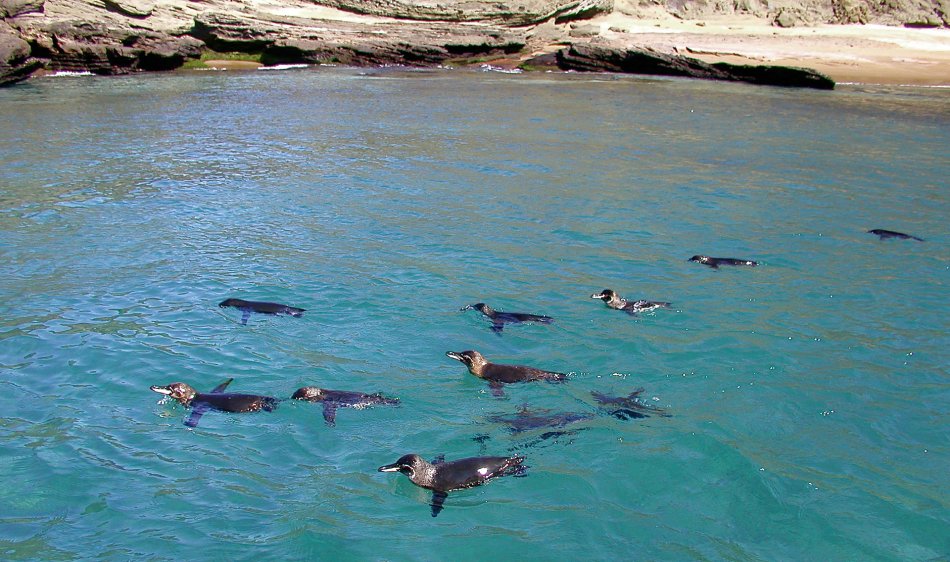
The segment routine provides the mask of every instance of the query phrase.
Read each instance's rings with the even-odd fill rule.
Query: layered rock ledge
[[[211,50],[253,54],[262,64],[331,62],[355,66],[384,65],[433,66],[487,60],[511,66],[529,62],[550,61],[563,70],[651,73],[798,87],[826,88],[834,86],[830,78],[789,64],[739,46],[725,50],[702,46],[708,23],[718,18],[731,22],[751,17],[774,35],[818,28],[828,23],[861,22],[937,27],[919,31],[941,33],[950,54],[950,0],[895,0],[886,5],[862,0],[777,0],[764,4],[751,0],[728,4],[669,0],[649,4],[638,0],[517,0],[510,2],[451,0],[428,1],[363,0],[0,0],[0,85],[22,80],[38,69],[112,74],[175,69]],[[668,34],[645,28],[648,20]]]

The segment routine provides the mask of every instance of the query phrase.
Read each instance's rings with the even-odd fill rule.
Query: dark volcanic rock
[[[711,65],[725,72],[732,76],[732,80],[764,85],[808,88],[828,90],[834,89],[835,83],[832,79],[822,74],[807,68],[766,65],[738,65],[722,62]]]
[[[31,49],[29,44],[15,35],[9,27],[0,22],[0,86],[10,85],[24,79],[41,65],[40,61],[30,58]]]
[[[590,45],[574,45],[557,53],[558,66],[563,69],[596,72],[610,72],[655,75],[687,77],[714,80],[746,82],[763,85],[832,89],[835,83],[829,78],[809,69],[775,66],[744,66],[725,63],[709,64],[694,58],[657,52],[651,49],[620,49]]]
[[[725,73],[701,61],[692,58],[661,53],[647,48],[636,50],[617,49],[609,47],[576,44],[557,53],[558,64],[562,69],[595,72],[609,72],[688,77],[721,80],[729,80]]]

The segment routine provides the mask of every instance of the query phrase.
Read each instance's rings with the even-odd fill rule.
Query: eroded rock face
[[[0,21],[0,86],[11,84],[23,79],[40,66],[40,62],[30,58],[31,48],[29,44],[15,34],[12,28]]]
[[[623,3],[621,10],[632,15],[644,13],[659,6],[663,11],[682,19],[700,19],[721,15],[750,15],[773,20],[778,25],[786,27],[805,24],[826,23],[830,24],[871,23],[890,25],[926,25],[950,27],[950,0],[722,0],[630,0]]]
[[[502,25],[519,26],[539,23],[552,18],[567,20],[588,17],[600,13],[609,13],[613,8],[614,0],[519,0],[505,1],[429,0],[415,1],[393,0],[319,0],[317,3],[356,13],[385,17],[425,21],[481,22]]]
[[[453,25],[442,23],[414,23],[378,22],[371,26],[339,21],[322,21],[316,26],[312,20],[290,17],[271,18],[267,21],[230,14],[206,13],[197,17],[191,34],[215,50],[261,52],[264,64],[332,62],[358,66],[393,64],[433,66],[452,58],[517,52],[525,46],[524,32],[517,29]]]
[[[31,28],[26,35],[32,44],[32,55],[44,61],[50,70],[87,71],[99,74],[120,74],[142,70],[167,70],[179,67],[189,58],[199,57],[204,43],[190,36],[176,37],[163,33],[101,23],[75,22],[55,22],[47,27]]]
[[[0,0],[0,18],[11,18],[30,13],[39,13],[43,11],[45,0]]]
[[[133,0],[104,0],[105,9],[134,18],[145,18],[152,14],[155,8],[154,3],[149,1]]]

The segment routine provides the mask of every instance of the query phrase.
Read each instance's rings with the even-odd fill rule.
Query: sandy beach
[[[597,27],[603,40],[633,46],[650,47],[660,51],[686,55],[709,62],[723,61],[738,64],[772,64],[812,68],[827,75],[839,83],[928,85],[950,87],[950,29],[916,29],[877,25],[822,25],[811,27],[779,28],[762,19],[729,17],[713,20],[689,21],[672,18],[649,20],[636,19],[615,12],[592,20],[588,24]]]

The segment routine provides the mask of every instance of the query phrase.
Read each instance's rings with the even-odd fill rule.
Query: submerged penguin
[[[593,419],[595,415],[588,413],[565,412],[552,414],[550,409],[542,409],[530,410],[527,405],[522,405],[514,415],[495,415],[486,417],[491,422],[506,424],[511,433],[516,434],[531,430],[545,428],[561,428],[574,423]]]
[[[491,330],[496,333],[502,333],[505,323],[511,323],[536,322],[544,324],[550,324],[554,319],[548,316],[524,313],[496,311],[488,305],[484,303],[478,303],[471,305],[467,305],[459,310],[463,311],[475,309],[479,311],[492,321],[492,325]]]
[[[430,463],[415,454],[407,454],[398,459],[395,463],[379,467],[378,472],[402,472],[416,485],[432,491],[432,517],[436,517],[443,508],[443,505],[449,491],[481,485],[495,477],[510,475],[522,475],[526,469],[522,464],[525,458],[521,456],[509,457],[475,457],[446,462],[440,458]]]
[[[730,258],[718,258],[701,255],[695,255],[687,261],[695,261],[709,266],[715,269],[721,265],[742,266],[758,266],[757,262],[749,260]]]
[[[638,418],[645,418],[651,415],[657,415],[663,417],[670,417],[672,416],[662,409],[644,404],[639,401],[639,397],[644,391],[643,387],[636,389],[625,397],[612,397],[595,391],[591,391],[591,395],[601,406],[611,410],[610,415],[622,420],[626,420]]]
[[[252,312],[275,315],[289,315],[295,317],[301,317],[306,310],[301,308],[294,307],[277,303],[258,301],[248,301],[234,298],[230,298],[219,303],[219,307],[233,307],[239,309],[242,313],[241,324],[245,326]]]
[[[882,240],[890,238],[903,239],[910,239],[923,242],[923,239],[915,236],[899,232],[883,229],[873,229],[866,232],[880,236],[878,237]]]
[[[279,400],[273,397],[248,394],[229,393],[223,392],[234,379],[231,378],[218,385],[209,393],[199,393],[192,387],[185,383],[178,382],[163,386],[150,386],[152,391],[168,396],[192,410],[190,415],[184,424],[190,427],[196,427],[201,416],[210,409],[222,411],[239,413],[261,411],[272,411],[277,408]]]
[[[537,381],[560,382],[566,380],[567,375],[562,373],[546,371],[531,367],[516,365],[495,364],[491,363],[478,352],[473,350],[458,352],[446,352],[446,356],[458,360],[467,366],[470,373],[489,382],[493,395],[498,396],[503,394],[502,385],[508,383]]]
[[[292,396],[293,399],[323,403],[323,416],[327,425],[334,426],[336,410],[342,407],[361,409],[374,405],[398,405],[400,401],[396,398],[387,398],[377,393],[373,394],[367,394],[356,392],[331,390],[311,386],[299,388]]]
[[[604,289],[600,294],[592,294],[590,298],[603,300],[607,306],[613,309],[622,310],[631,315],[636,315],[641,312],[649,312],[661,308],[669,308],[672,303],[666,302],[641,300],[633,301],[628,301],[610,289]]]

